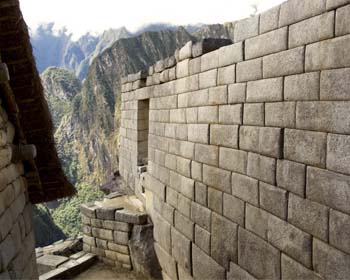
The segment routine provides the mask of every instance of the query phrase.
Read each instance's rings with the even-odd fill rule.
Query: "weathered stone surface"
[[[193,45],[192,41],[190,41],[186,43],[179,51],[179,60],[181,61],[192,57],[192,43]]]
[[[350,176],[350,136],[346,135],[328,134],[327,143],[327,169],[342,173],[349,174]]]
[[[211,69],[218,68],[219,64],[219,50],[215,50],[215,51],[210,52],[201,56],[201,72],[204,72]]]
[[[101,240],[103,239],[96,238],[96,247],[104,249],[108,249],[107,245],[107,241],[105,240]]]
[[[350,112],[350,107],[348,102],[327,102],[323,101],[321,102],[301,102],[297,104],[296,124],[297,128],[304,129],[337,133],[348,134],[350,133],[350,127],[347,123],[347,121],[343,121],[345,116],[349,116]]]
[[[194,233],[194,223],[189,219],[184,216],[177,211],[175,211],[175,228],[181,232],[183,234],[190,240],[193,241]]]
[[[242,126],[241,125],[239,133],[240,132],[239,138],[240,144],[239,142],[240,149],[248,151],[259,152],[259,135],[260,129],[259,127],[247,126]]]
[[[95,211],[98,207],[92,203],[93,204],[82,204],[80,207],[80,211],[86,216],[92,218],[96,218],[96,213]]]
[[[329,243],[333,246],[347,253],[348,254],[350,254],[350,234],[349,236],[350,228],[350,216],[334,210],[330,208],[329,227]]]
[[[281,271],[280,266],[280,252],[269,244],[253,234],[239,227],[238,232],[238,255],[238,264],[251,274],[257,278],[270,279],[279,279]]]
[[[217,86],[219,87],[210,88],[209,91],[209,96],[208,105],[214,105],[227,104],[227,86]]]
[[[350,3],[349,0],[327,0],[326,6],[327,10],[330,10],[346,4]]]
[[[231,193],[230,178],[231,180],[230,172],[218,168],[205,165],[203,165],[203,183],[218,189],[227,193]]]
[[[336,21],[335,32],[336,36],[341,36],[350,33],[350,5],[343,7],[337,9],[336,14]]]
[[[189,59],[187,59],[177,63],[176,70],[176,76],[178,79],[181,78],[185,77],[189,75]]]
[[[260,204],[261,208],[262,208],[275,215],[285,220],[287,217],[287,207],[288,203],[287,192],[281,189],[271,185],[260,182],[259,185],[259,190]]]
[[[91,246],[96,246],[95,238],[93,237],[89,237],[91,236],[84,235],[83,238],[83,242]]]
[[[258,205],[258,181],[254,179],[247,176],[241,175],[236,173],[232,173],[232,194],[241,199],[254,205]]]
[[[236,71],[236,64],[221,68],[218,69],[218,85],[222,85],[235,83],[235,79],[236,79],[235,75]]]
[[[230,262],[230,268],[228,273],[227,271],[227,280],[233,280],[242,279],[251,280],[255,280],[256,278],[251,275],[239,266],[236,264],[232,262]]]
[[[213,70],[207,71],[199,74],[199,88],[202,89],[211,87],[215,87],[217,84],[217,69],[215,69]],[[203,64],[203,61],[202,62]]]
[[[330,100],[328,101],[337,100],[343,101],[344,100],[350,100],[350,68],[341,69],[327,70],[321,72],[321,76],[320,97],[321,100]]]
[[[279,249],[300,262],[305,266],[311,268],[311,261],[312,247],[311,236],[282,220],[273,216],[269,216],[268,237],[268,241],[273,245]]]
[[[260,126],[264,126],[264,103],[250,103],[252,104],[246,103],[248,104],[244,104],[244,108],[243,113],[244,111],[243,120],[243,124],[246,125]]]
[[[229,264],[230,260],[237,261],[237,233],[238,225],[215,213],[213,213],[212,216],[211,244],[211,255],[215,261],[216,261],[221,265],[227,269],[229,268]]]
[[[143,212],[129,211],[131,210],[122,209],[124,210],[117,210],[115,213],[115,220],[118,221],[134,224],[145,224],[147,221],[147,214]]]
[[[308,73],[295,75],[285,77],[284,84],[284,99],[290,101],[306,101],[310,100],[310,101],[319,99],[320,85],[320,76],[319,72],[312,72]]]
[[[250,59],[282,51],[287,49],[287,43],[288,31],[287,26],[258,36],[245,41],[245,57],[247,60]]]
[[[219,50],[219,65],[220,67],[230,65],[238,62],[243,61],[243,45],[241,41],[240,43],[230,44],[232,45],[221,47]]]
[[[218,166],[219,154],[219,149],[217,146],[209,145],[196,144],[195,147],[195,160],[199,162],[216,166]]]
[[[235,24],[234,31],[234,41],[235,43],[255,36],[259,34],[259,16],[256,16],[248,18],[239,21]]]
[[[107,246],[109,250],[110,250],[124,254],[129,254],[129,247],[125,245],[116,244],[116,243],[108,241]]]
[[[290,26],[289,29],[289,38],[288,42],[289,44],[289,48],[292,48],[323,40],[328,39],[333,37],[334,29],[334,22],[335,14],[333,10],[331,12],[323,14],[319,16],[308,19]]]
[[[200,58],[195,58],[190,60],[189,63],[189,75],[192,75],[200,73],[201,69],[201,58],[199,57]]]
[[[350,53],[347,47],[350,43],[350,34],[345,36],[339,37],[334,39],[326,40],[309,45],[306,47],[305,60],[305,71],[314,71],[328,69],[337,68],[350,67]]]
[[[188,159],[183,158],[181,157],[177,157],[177,166],[176,170],[178,173],[187,177],[191,177],[191,161]]]
[[[259,236],[264,239],[267,240],[268,228],[268,224],[269,218],[271,215],[265,211],[260,208],[254,207],[247,203],[245,209],[245,228]]]
[[[304,47],[299,47],[293,49],[284,51],[266,56],[263,59],[263,78],[270,78],[289,75],[303,73],[304,71]]]
[[[304,279],[317,280],[321,280],[322,278],[312,271],[306,268],[302,265],[291,258],[284,254],[282,254],[281,261],[282,279],[286,279],[290,280],[295,279]]]
[[[209,232],[204,229],[203,229],[197,225],[195,225],[195,244],[201,249],[208,255],[210,255],[210,242],[211,236],[210,232]]]
[[[277,185],[287,190],[299,195],[303,197],[305,192],[306,166],[292,161],[284,160],[277,160],[277,173],[276,177]]]
[[[260,34],[273,30],[278,28],[278,22],[279,18],[280,6],[276,6],[260,14],[259,33]]]
[[[249,102],[263,102],[282,101],[283,79],[281,78],[276,78],[272,79],[267,79],[255,81],[248,82],[247,87],[247,97],[246,101]]]
[[[108,230],[96,228],[92,228],[92,235],[99,238],[107,240],[113,240],[113,234],[112,230]]]
[[[247,162],[247,152],[239,150],[231,149],[220,147],[219,154],[219,167],[243,174],[246,174]]]
[[[326,0],[313,1],[293,0],[282,4],[281,7],[279,21],[279,26],[283,26],[291,24],[302,20],[311,17],[318,15],[325,11],[326,7]]]
[[[109,229],[128,232],[131,230],[131,225],[127,223],[123,222],[113,221],[103,221],[103,227],[107,229]]]
[[[191,264],[191,242],[175,229],[173,228],[171,229],[172,249],[172,255],[178,263],[180,265],[189,273],[191,274],[192,269]]]
[[[230,39],[208,38],[204,38],[203,40],[197,43],[193,44],[192,51],[192,56],[195,57],[201,56],[206,53],[211,52],[221,47],[232,44],[232,42]]]
[[[195,91],[199,89],[199,78],[198,74],[187,77],[182,78],[175,81],[175,92],[178,93],[182,93],[191,91]],[[168,102],[168,106],[164,106],[163,108],[158,108],[161,109],[176,108],[177,104],[178,103],[172,99],[177,99],[176,95],[173,96],[171,96],[167,97],[167,101],[172,102],[171,105]],[[153,100],[152,98],[151,101]]]
[[[350,206],[349,202],[350,192],[350,177],[318,168],[307,167],[306,197],[312,200],[337,210],[339,210],[347,214],[350,214]]]
[[[250,176],[257,179],[273,185],[275,184],[276,165],[276,161],[275,159],[263,156],[253,153],[248,153],[248,157],[247,172],[248,176]]]
[[[263,75],[262,70],[263,72],[262,63],[262,58],[256,58],[258,59],[254,59],[242,62],[237,64],[236,70],[237,74],[237,82],[241,82],[257,80],[262,79]]]
[[[288,128],[295,128],[296,103],[294,102],[275,102],[271,103],[265,103],[265,125],[268,126]]]
[[[157,243],[155,243],[154,246],[155,251],[161,267],[171,278],[172,279],[177,279],[177,274],[176,263],[174,259]]]
[[[154,216],[153,214],[154,232],[154,237],[155,241],[157,241],[163,249],[169,253],[171,253],[171,225],[166,221],[159,215],[155,214]]]
[[[234,148],[238,148],[238,126],[236,125],[210,125],[210,144],[213,145],[228,147]]]
[[[192,245],[192,251],[193,271],[193,275],[195,279],[225,279],[225,269],[217,263],[211,258],[202,251],[201,249],[194,245]]]
[[[202,164],[194,161],[192,161],[191,164],[191,178],[193,178],[193,179],[198,181],[202,181]]]
[[[315,271],[320,274],[323,278],[328,279],[346,279],[350,273],[350,256],[338,250],[315,238],[313,240],[313,266]]]
[[[204,206],[207,206],[207,196],[208,192],[207,190],[207,186],[201,183],[197,182],[195,182],[195,201],[199,203]]]
[[[191,215],[191,200],[188,198],[180,194],[178,196],[178,210],[179,212],[187,217],[190,217]]]
[[[114,220],[115,216],[115,213],[117,209],[119,210],[121,207],[118,209],[119,208],[102,208],[100,207],[96,209],[96,215],[97,219],[106,220]]]
[[[240,103],[245,102],[246,98],[246,83],[239,83],[237,84],[233,84],[228,86],[228,103],[232,104],[233,103]]]
[[[244,226],[244,202],[234,196],[224,193],[223,196],[223,214],[224,216],[232,221],[237,224]]]
[[[204,207],[197,203],[193,202],[191,204],[191,220],[200,226],[208,231],[210,231],[211,219],[211,212],[208,208]]]
[[[219,106],[219,123],[222,124],[242,124],[242,116],[243,108],[242,104],[237,104],[235,105],[225,105]]]
[[[284,136],[284,155],[285,159],[286,159],[303,163],[320,167],[325,167],[326,161],[326,145],[327,137],[326,133],[297,130],[285,129]]]
[[[223,210],[223,192],[217,190],[209,187],[208,190],[208,207],[214,211],[220,214],[222,214]]]

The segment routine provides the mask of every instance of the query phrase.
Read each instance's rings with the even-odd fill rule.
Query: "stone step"
[[[81,273],[86,270],[94,264],[97,259],[97,256],[93,254],[89,253],[88,253],[77,259],[72,259],[67,261],[55,269],[48,272],[44,274],[39,277],[39,280],[60,279],[68,279]]]

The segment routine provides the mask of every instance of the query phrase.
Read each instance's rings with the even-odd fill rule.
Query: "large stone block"
[[[304,164],[300,164],[292,161],[284,160],[277,160],[277,170],[276,181],[278,186],[283,188],[296,194],[303,197],[305,193],[306,166]]]
[[[191,267],[192,269],[191,260],[191,244],[190,240],[189,240],[179,232],[175,229],[173,228],[171,229],[172,251],[172,255],[178,263],[180,265],[189,273],[191,274]]]
[[[191,59],[189,62],[189,75],[192,75],[200,73],[201,69],[201,58],[199,57],[197,58]]]
[[[305,56],[305,71],[313,71],[337,68],[350,67],[350,52],[347,46],[349,46],[350,42],[350,35],[345,35],[347,36],[338,37],[334,39],[326,40],[316,43],[307,46]]]
[[[336,21],[335,32],[336,36],[341,36],[350,33],[350,5],[347,5],[347,6],[337,9],[336,14]]]
[[[195,201],[199,203],[204,206],[207,206],[207,201],[208,193],[207,186],[199,182],[195,182]]]
[[[231,193],[231,185],[230,187],[231,176],[229,171],[223,170],[218,168],[205,165],[203,165],[203,183],[213,187],[219,190],[223,191],[227,193]]]
[[[240,43],[233,44],[219,48],[219,65],[220,67],[230,65],[238,62],[243,61],[243,46],[242,42],[238,42]]]
[[[265,279],[279,279],[281,274],[280,261],[280,252],[272,246],[258,237],[251,233],[240,227],[239,226],[238,233],[238,264],[255,277]]]
[[[189,75],[189,59],[187,59],[177,63],[176,70],[176,77],[179,79],[185,77]]]
[[[240,128],[236,125],[210,125],[210,144],[220,146],[222,146],[234,148],[238,148],[238,128]]]
[[[287,128],[295,128],[296,103],[294,102],[275,102],[271,103],[265,103],[265,125],[267,126]]]
[[[197,203],[193,202],[191,204],[191,219],[192,221],[208,231],[212,230],[211,229],[210,227],[211,223],[211,217],[212,213],[208,208],[204,207]]]
[[[245,102],[246,98],[246,83],[240,83],[236,84],[232,84],[228,86],[228,103],[230,104],[237,103],[241,103]]]
[[[289,194],[288,215],[288,221],[294,225],[311,234],[323,240],[327,241],[328,233],[328,211],[327,207],[312,201],[305,199],[300,198],[300,197],[293,194]]]
[[[234,196],[224,193],[223,198],[223,214],[224,216],[232,221],[237,224],[244,226],[244,202]]]
[[[227,86],[217,86],[219,87],[210,88],[209,91],[209,100],[208,105],[214,105],[227,104],[227,96],[228,98],[227,90]]]
[[[234,105],[225,105],[219,106],[219,123],[222,124],[242,124],[242,118],[243,108],[242,104],[236,104]]]
[[[268,229],[268,225],[270,214],[260,208],[255,207],[250,205],[251,204],[246,203],[245,212],[245,228],[250,231],[264,239],[267,240]]]
[[[248,153],[248,157],[247,172],[248,176],[250,176],[257,179],[273,185],[275,184],[276,166],[276,159],[260,155],[253,153]]]
[[[218,115],[218,106],[207,106],[203,107],[199,107],[198,110],[198,123],[217,123],[219,118]]]
[[[307,234],[286,222],[274,216],[269,216],[268,237],[268,241],[277,248],[297,260],[305,266],[311,268],[312,243],[311,235]]]
[[[192,41],[190,41],[186,43],[179,51],[179,60],[181,61],[192,57],[192,45],[193,45]],[[179,62],[177,65],[178,66]]]
[[[230,262],[230,269],[228,273],[227,271],[227,280],[235,280],[240,279],[251,280],[255,280],[256,278],[251,275],[246,271],[236,264],[232,262]]]
[[[295,75],[285,77],[284,84],[284,100],[291,101],[306,101],[310,100],[310,101],[319,99],[320,89],[320,76],[319,72],[312,72],[308,73]]]
[[[215,213],[212,213],[212,219],[211,242],[211,255],[214,260],[227,269],[229,269],[229,264],[230,260],[237,262],[237,233],[238,225]]]
[[[305,279],[316,280],[320,280],[323,279],[314,272],[313,271],[306,268],[302,265],[291,258],[284,254],[282,254],[281,261],[282,279],[286,279],[290,280],[295,279]]]
[[[289,48],[292,48],[331,38],[333,37],[334,29],[334,22],[335,14],[333,10],[331,12],[320,15],[303,21],[292,25],[289,28],[289,38],[288,42],[289,44]]]
[[[247,176],[241,175],[236,173],[232,173],[232,194],[241,199],[254,205],[259,205],[258,192],[258,181],[254,179]]]
[[[284,155],[285,159],[286,159],[303,163],[310,165],[321,167],[325,167],[326,161],[326,147],[327,137],[326,133],[305,131],[301,130],[297,130],[285,129],[284,136]]]
[[[185,109],[173,109],[171,110],[170,111],[170,122],[173,123],[186,123],[186,113]]]
[[[350,102],[332,102],[323,101],[319,102],[301,102],[297,103],[296,118],[296,124],[297,128],[308,130],[312,130],[330,132],[344,134],[350,134],[350,128],[349,124],[350,120]]]
[[[259,135],[260,129],[259,127],[247,126],[241,126],[240,128],[239,143],[240,149],[248,151],[259,152]]]
[[[350,254],[350,234],[349,236],[350,229],[350,216],[337,211],[336,211],[332,209],[330,210],[329,225],[329,243],[333,246],[347,253],[348,254]]]
[[[327,10],[330,10],[346,4],[350,3],[350,1],[348,0],[327,0],[326,6]]]
[[[192,245],[192,255],[193,271],[193,275],[195,279],[225,279],[225,269],[217,263],[210,257],[201,250],[201,249],[194,245]]]
[[[177,94],[186,92],[195,91],[199,89],[199,78],[198,74],[196,75],[194,75],[187,77],[182,78],[175,81],[175,91]],[[160,108],[158,109],[176,108],[177,105],[176,102],[172,101],[173,102],[172,105],[165,106],[164,108]],[[173,96],[168,97],[168,99],[175,99],[178,97],[175,95]]]
[[[113,241],[113,232],[112,230],[100,229],[96,228],[92,228],[92,235],[101,239],[109,240]]]
[[[197,181],[202,181],[202,164],[194,161],[192,161],[191,164],[191,178],[192,178]]]
[[[199,162],[216,166],[218,166],[219,160],[219,148],[216,146],[208,145],[196,144],[195,147],[195,160]]]
[[[280,10],[280,6],[276,6],[260,14],[259,33],[261,34],[278,28],[279,14]]]
[[[328,134],[327,149],[327,169],[342,173],[349,174],[350,176],[350,136],[346,135]]]
[[[226,67],[220,68],[218,70],[218,85],[232,84],[235,83],[235,79],[236,79],[235,75],[236,71],[236,65],[231,65]]]
[[[292,0],[282,4],[281,7],[279,19],[279,26],[283,26],[291,24],[302,20],[308,18],[318,15],[325,11],[326,7],[326,0],[311,0],[307,1],[301,0]]]
[[[348,214],[350,214],[350,206],[349,202],[350,192],[350,177],[318,168],[308,167],[307,169],[306,196],[307,198]]]
[[[283,87],[283,78],[276,78],[272,79],[267,79],[255,81],[248,82],[247,87],[247,97],[246,101],[249,102],[267,102],[282,101],[283,99],[282,93]]]
[[[233,42],[229,39],[209,38],[205,38],[201,40],[201,41],[194,44],[193,43],[192,52],[192,56],[195,57],[201,56],[206,53],[211,52],[223,46],[229,45]]]
[[[263,75],[262,70],[263,72],[262,63],[262,58],[256,58],[258,59],[254,59],[242,62],[237,64],[236,73],[237,71],[237,82],[241,82],[257,80],[262,79]]]
[[[248,156],[247,152],[239,150],[225,148],[221,147],[219,151],[219,167],[243,174],[246,174],[247,162],[247,156]]]
[[[155,243],[154,246],[157,257],[159,261],[159,263],[162,269],[168,274],[171,279],[178,279],[177,276],[177,272],[176,263],[174,259],[157,243]]]
[[[185,106],[201,106],[208,105],[209,99],[209,90],[207,89],[198,91],[188,93],[188,104]]]
[[[177,157],[177,165],[176,170],[178,173],[187,177],[191,177],[191,160],[180,157]]]
[[[155,241],[159,243],[166,252],[171,253],[171,225],[166,221],[159,215],[155,213],[152,218],[153,218],[154,228],[154,237]]]
[[[183,234],[190,240],[193,241],[194,233],[194,223],[189,219],[177,211],[175,211],[175,228],[181,232]]]
[[[295,74],[304,73],[304,60],[305,56],[304,52],[304,47],[300,47],[288,50],[266,56],[263,59],[263,78],[270,78]]]
[[[170,186],[185,196],[190,199],[193,199],[194,195],[194,180],[191,179],[174,172],[170,171]]]
[[[321,72],[320,99],[323,100],[330,100],[328,101],[337,100],[341,101],[346,100],[350,100],[350,68],[341,69],[327,70]]]
[[[198,108],[186,108],[186,119],[187,123],[197,123],[198,121]]]
[[[209,143],[209,125],[207,124],[192,124],[188,125],[188,140],[192,142],[207,144]]]
[[[117,208],[113,208],[113,207],[108,208],[102,207],[104,208],[97,208],[96,211],[96,215],[97,219],[108,220],[114,220],[115,216],[115,211],[119,209],[121,209],[121,207]]]
[[[350,274],[350,255],[344,253],[315,238],[313,240],[313,266],[315,271],[321,275],[325,279],[347,279]]]
[[[195,244],[207,254],[210,255],[210,242],[211,236],[210,232],[207,231],[203,229],[197,225],[195,225]]]
[[[287,49],[287,41],[288,31],[287,26],[258,36],[245,41],[245,57],[247,60],[252,58],[261,57],[270,54],[282,51]]]
[[[288,195],[287,191],[285,191],[277,187],[261,182],[259,184],[259,190],[260,204],[261,208],[262,208],[275,215],[285,220],[287,217]]]
[[[199,74],[199,88],[202,89],[206,88],[215,87],[217,84],[217,69],[216,69],[208,71],[204,72],[203,72]],[[203,64],[203,61],[202,62]]]
[[[219,50],[215,50],[215,51],[210,52],[201,56],[201,72],[204,72],[211,69],[218,68],[219,64]]]
[[[208,190],[208,207],[214,211],[220,214],[224,213],[223,212],[223,192],[217,190],[209,187]]]
[[[234,29],[234,41],[235,43],[258,35],[259,33],[259,16],[256,16],[248,18],[239,21],[235,24]]]
[[[243,124],[245,125],[260,126],[264,126],[264,103],[247,103],[245,104],[244,105]]]

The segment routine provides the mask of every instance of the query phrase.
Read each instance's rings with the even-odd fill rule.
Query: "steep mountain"
[[[73,41],[72,34],[68,33],[67,29],[63,28],[57,31],[54,30],[54,23],[47,23],[39,26],[35,32],[31,35],[31,42],[33,46],[34,55],[36,59],[37,67],[40,73],[50,66],[55,66],[62,67],[74,71],[79,79],[84,79],[91,60],[117,40],[121,38],[126,38],[130,36],[130,34],[124,27],[117,29],[110,29],[104,32],[103,34],[95,36],[88,33],[83,36],[76,41]]]

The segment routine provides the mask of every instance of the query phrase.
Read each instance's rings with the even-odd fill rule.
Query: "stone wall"
[[[132,265],[129,246],[129,241],[132,236],[132,232],[134,225],[139,225],[147,223],[147,216],[145,213],[139,214],[122,209],[122,207],[117,207],[98,205],[94,203],[84,204],[81,207],[81,212],[83,227],[83,231],[84,235],[83,240],[83,250],[86,252],[90,252],[96,254],[105,264],[116,267],[122,267],[128,269],[132,269]]]
[[[8,78],[8,72],[5,64],[0,63],[0,279],[22,279],[20,278],[34,279],[38,279],[35,252],[35,241],[34,232],[32,224],[32,209],[28,199],[27,186],[27,182],[24,176],[24,168],[21,162],[17,163],[13,161],[13,153],[12,146],[16,132],[14,127],[8,119],[8,115],[3,105],[1,100],[10,90],[7,82]]]
[[[166,279],[255,279],[348,279],[350,272],[350,0],[290,0],[262,14],[235,23],[233,44],[227,45],[220,40],[215,51],[215,41],[207,40],[196,44],[188,43],[171,58],[159,62],[147,71],[131,75],[123,80],[121,133],[120,138],[120,174],[145,204],[154,224],[155,248]],[[148,139],[148,164],[146,173],[141,173],[137,155]],[[144,106],[149,98],[149,110]]]

